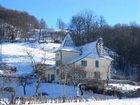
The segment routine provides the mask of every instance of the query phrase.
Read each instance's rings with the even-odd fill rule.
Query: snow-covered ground
[[[58,84],[50,83],[41,83],[39,90],[39,92],[47,93],[48,95],[48,97],[52,98],[61,97],[65,95],[69,97],[75,97],[76,95],[76,91],[73,86],[66,86]],[[23,92],[23,87],[21,86],[17,86],[16,89],[16,96],[18,97],[27,96],[31,96],[35,95],[36,84],[34,83],[32,84],[27,86],[26,89],[27,94],[25,96]]]
[[[116,87],[121,90],[125,92],[129,91],[133,91],[139,88],[140,90],[140,86],[127,84],[112,84],[114,83],[108,85],[115,87]]]
[[[130,99],[120,99],[122,100],[118,99],[106,100],[91,100],[87,102],[72,102],[58,103],[52,103],[54,102],[50,103],[44,103],[40,104],[42,103],[38,104],[29,104],[32,105],[140,105],[140,98],[134,98]],[[6,105],[4,101],[2,99],[0,102],[1,105]],[[20,105],[25,105],[23,104],[17,104]]]
[[[37,42],[33,43],[27,42],[18,43],[18,42],[16,43],[3,43],[1,46],[1,53],[0,55],[2,59],[2,61],[8,64],[17,68],[19,74],[20,73],[30,73],[32,70],[30,62],[31,62],[31,61],[28,55],[27,56],[27,52],[31,52],[34,57],[34,58],[36,62],[40,62],[42,58],[44,58],[45,55],[47,59],[46,62],[47,64],[51,64],[51,65],[55,64],[54,57],[55,59],[55,55],[54,51],[61,45],[59,44],[50,43],[46,44],[47,43],[40,44]]]
[[[76,103],[52,103],[48,104],[50,103],[44,104],[31,104],[34,105],[140,105],[140,98],[135,98],[137,99],[126,99],[118,100],[120,99],[107,100],[101,101],[103,100],[98,101],[94,101],[94,100],[87,102],[82,102],[78,103],[80,102]]]
[[[47,44],[38,44],[36,41],[35,43],[25,42],[20,43],[16,42],[18,43],[3,43],[1,47],[2,52],[0,55],[3,61],[9,65],[16,67],[18,71],[18,73],[29,73],[32,71],[31,64],[30,60],[27,54],[27,51],[30,51],[34,57],[36,62],[40,62],[41,60],[44,56],[44,55],[49,59],[45,62],[48,64],[52,64],[51,65],[55,64],[55,55],[54,51],[56,51],[60,45],[60,44],[49,43]],[[94,94],[90,92],[86,92],[88,93],[84,93],[84,94],[82,97],[91,99],[88,101],[90,102],[74,103],[61,103],[59,104],[68,105],[140,105],[140,98],[128,99],[123,99],[119,100],[117,97],[107,96],[99,94]],[[62,96],[61,97],[65,95],[69,97],[75,97],[76,95],[76,89],[72,86],[66,86],[66,87],[63,85],[46,83],[42,83],[39,89],[40,92],[45,92],[49,95],[47,96],[53,98]],[[133,90],[139,88],[140,88],[139,86],[126,85],[122,84],[109,84],[111,85],[120,88],[124,90]],[[28,85],[26,88],[26,92],[27,92],[26,96],[30,96],[34,95],[35,91],[35,83],[31,84],[33,85]],[[23,87],[21,86],[16,86],[16,96],[24,96],[23,91]],[[107,99],[109,100],[105,100],[95,101],[95,97],[102,97],[103,99]],[[0,70],[0,74],[4,72]],[[38,104],[38,105],[42,105],[41,104]],[[54,103],[50,104],[52,105]],[[43,105],[45,105],[46,104],[42,104]],[[47,104],[49,104],[48,102]],[[56,103],[54,104],[56,105]]]
[[[49,95],[46,97],[52,98],[56,98],[65,96],[69,98],[73,98],[76,97],[77,91],[77,87],[66,85],[59,84],[53,83],[41,83],[39,89],[39,91],[37,92],[42,93],[46,93]],[[16,96],[19,97],[26,97],[33,96],[35,95],[36,85],[34,82],[33,84],[27,85],[26,88],[26,95],[24,95],[24,91],[22,86],[18,86],[14,87],[16,88]],[[90,91],[88,92],[84,92],[84,94],[80,97],[85,98],[94,99],[96,97],[103,99],[118,99],[118,97],[110,96],[103,95],[101,94],[97,94]]]

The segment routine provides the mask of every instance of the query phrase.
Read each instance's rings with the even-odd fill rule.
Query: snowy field
[[[27,54],[27,51],[30,51],[34,57],[34,58],[36,62],[40,62],[44,56],[45,55],[47,59],[46,64],[51,64],[51,65],[55,64],[55,53],[54,53],[58,48],[61,45],[59,44],[50,43],[46,44],[38,44],[36,41],[35,43],[25,42],[20,43],[16,42],[18,43],[3,43],[1,47],[2,51],[2,54],[0,55],[3,61],[3,62],[7,63],[7,64],[17,68],[18,72],[16,73],[20,74],[25,73],[29,73],[32,71],[31,64],[30,60]],[[88,102],[74,103],[75,102],[69,103],[51,103],[51,105],[55,104],[56,105],[60,105],[58,104],[65,105],[140,105],[140,98],[119,99],[117,97],[107,96],[99,94],[95,94],[90,92],[84,92],[83,98],[88,98],[89,100]],[[46,83],[42,83],[39,89],[40,92],[46,92],[50,98],[61,97],[62,97],[65,95],[68,97],[76,97],[76,89],[72,86],[66,86],[66,87],[63,85]],[[28,85],[26,88],[26,90],[27,94],[25,96],[23,93],[23,87],[21,86],[17,86],[16,89],[16,96],[19,97],[24,96],[28,97],[29,96],[33,96],[35,92],[35,88],[36,84],[33,83],[32,85]],[[134,90],[140,87],[133,86],[121,84],[109,84],[111,85],[120,88],[124,90]],[[95,97],[99,97],[105,99],[103,100],[95,100]],[[38,105],[46,105],[46,104],[35,104]],[[48,103],[47,103],[47,105],[50,104]]]
[[[90,92],[84,92],[84,95],[80,97],[85,101],[79,102],[72,101],[68,103],[69,102],[61,103],[63,102],[59,103],[55,102],[56,101],[49,102],[45,104],[30,104],[33,105],[50,105],[48,104],[53,105],[140,105],[140,98],[125,98],[125,97],[122,99],[118,99],[117,97],[109,96],[98,94],[97,94]],[[39,90],[40,92],[44,92],[48,93],[48,98],[52,98],[54,99],[59,97],[68,96],[66,97],[70,98],[76,97],[76,88],[75,88],[72,86],[66,86],[58,84],[48,83],[47,84],[43,83],[45,84],[41,84],[41,86]],[[24,96],[23,94],[23,90],[22,87],[17,87],[16,90],[17,88],[16,96],[22,96],[26,97],[34,95],[33,93],[35,92],[35,84],[31,84],[33,85],[30,85],[26,87],[27,95]],[[88,100],[85,100],[86,99]]]
[[[42,92],[47,93],[49,98],[63,97],[64,95],[64,89],[65,87],[65,95],[69,97],[75,97],[76,95],[76,91],[73,86],[66,86],[64,87],[64,85],[49,83],[41,83],[39,90],[39,92]],[[21,86],[16,87],[16,96],[19,97],[25,96],[29,97],[27,96],[31,96],[35,95],[36,84],[34,83],[32,84],[27,86],[26,89],[26,95],[24,95],[23,91],[23,87]]]
[[[64,85],[52,83],[41,83],[39,90],[40,94],[41,92],[46,93],[49,95],[46,97],[51,98],[56,98],[65,96],[69,98],[72,98],[76,97],[77,89],[76,87],[66,85],[66,86]],[[16,89],[16,95],[17,97],[21,97],[25,96],[26,97],[35,95],[36,84],[31,84],[33,85],[28,85],[26,88],[26,95],[24,95],[23,91],[23,87],[21,86],[17,86]],[[85,98],[94,99],[96,97],[103,99],[118,99],[118,97],[110,96],[103,95],[101,94],[97,94],[90,91],[88,92],[84,92],[84,94],[80,97]]]
[[[47,59],[46,62],[47,64],[51,64],[52,65],[56,63],[54,61],[55,55],[54,51],[60,46],[60,44],[48,43],[49,44],[42,43],[44,44],[40,44],[37,42],[33,43],[27,42],[18,43],[18,42],[16,43],[3,43],[1,46],[1,52],[2,52],[0,56],[1,56],[3,62],[7,63],[9,65],[16,67],[18,71],[17,73],[30,73],[32,70],[31,65],[31,61],[28,55],[27,56],[27,52],[31,52],[32,56],[33,55],[36,62],[40,62],[45,55]]]

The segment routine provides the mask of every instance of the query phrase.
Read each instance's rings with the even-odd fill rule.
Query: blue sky
[[[113,25],[117,23],[126,23],[128,24],[132,22],[136,22],[136,23],[140,24],[140,0],[0,0],[0,4],[5,7],[7,8],[14,9],[22,11],[26,11],[30,14],[35,16],[39,19],[43,18],[46,22],[49,27],[51,27],[55,28],[56,26],[56,22],[58,18],[61,18],[64,22],[69,23],[70,20],[73,15],[77,15],[76,14],[85,10],[89,10],[93,11],[93,13],[99,16],[103,16],[107,22],[108,24]]]

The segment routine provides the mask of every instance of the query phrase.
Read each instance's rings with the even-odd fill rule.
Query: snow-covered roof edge
[[[57,48],[56,52],[62,50],[66,51],[70,51],[79,52],[79,51],[75,46],[73,41],[69,33],[65,36],[65,37],[63,41],[62,42],[62,43],[58,49]]]
[[[67,64],[72,64],[81,60],[85,58],[91,58],[100,59],[104,59],[113,60],[109,55],[105,55],[101,57],[99,55],[97,51],[97,49],[96,45],[97,41],[93,41],[95,42],[91,42],[86,44],[79,47],[78,48],[80,51],[81,49],[82,54],[79,56],[73,59],[66,63]]]

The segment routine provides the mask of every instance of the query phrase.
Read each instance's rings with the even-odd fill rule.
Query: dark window
[[[100,79],[100,72],[94,72],[94,78],[96,79]]]
[[[87,66],[87,61],[83,60],[81,62],[81,66]]]
[[[61,62],[60,61],[56,61],[56,66],[60,66]]]
[[[57,56],[59,56],[59,53],[57,53]]]
[[[48,74],[48,81],[50,81],[50,74]]]
[[[99,66],[99,61],[95,61],[95,67],[98,68]]]
[[[57,70],[57,74],[59,74],[60,70],[58,68]]]
[[[51,81],[54,81],[55,79],[55,75],[53,73],[51,76]]]

